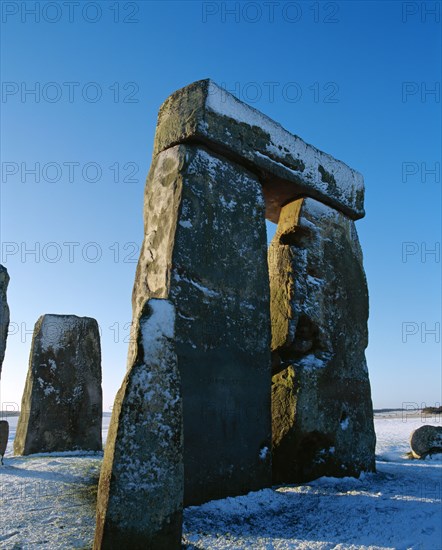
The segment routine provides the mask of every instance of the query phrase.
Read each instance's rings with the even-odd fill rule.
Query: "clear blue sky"
[[[110,408],[125,371],[132,288],[139,244],[143,238],[142,205],[144,182],[150,163],[158,108],[169,94],[193,81],[209,77],[276,120],[292,132],[364,173],[366,188],[366,218],[357,223],[364,254],[370,293],[370,343],[367,353],[375,407],[398,407],[407,402],[434,404],[441,401],[440,304],[441,183],[440,179],[441,123],[440,82],[441,47],[440,2],[283,2],[82,2],[78,3],[2,2],[1,49],[2,110],[1,129],[1,262],[11,274],[9,297],[12,323],[1,383],[2,404],[20,402],[25,380],[33,325],[42,313],[69,313],[96,317],[102,330],[104,406]],[[437,175],[428,173],[439,162]],[[439,255],[427,252],[439,246]],[[37,165],[37,175],[29,172]]]

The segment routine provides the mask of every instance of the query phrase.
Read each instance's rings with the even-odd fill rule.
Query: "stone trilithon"
[[[128,372],[116,400],[99,488],[96,548],[106,547],[106,538],[127,536],[134,547],[179,548],[181,507],[264,488],[274,482],[291,482],[323,475],[358,475],[361,470],[374,470],[374,435],[370,389],[364,353],[367,342],[368,293],[354,221],[364,216],[364,185],[362,175],[283,129],[279,124],[241,102],[209,80],[193,83],[169,96],[159,111],[152,164],[145,189],[144,237],[133,290],[133,337],[129,348]],[[276,234],[267,252],[265,218],[279,224]],[[146,484],[126,476],[136,461]],[[173,313],[149,321],[161,302]],[[133,515],[118,506],[122,501],[138,503]],[[161,414],[162,424],[157,441],[150,436]],[[175,482],[173,490],[163,473],[168,471]],[[160,460],[163,468],[150,470],[154,459]],[[159,502],[157,511],[145,503]]]

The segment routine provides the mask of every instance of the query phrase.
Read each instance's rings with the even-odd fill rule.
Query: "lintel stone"
[[[316,199],[340,211],[351,219],[361,219],[364,215],[364,184],[362,175],[342,162],[308,144],[259,111],[245,104],[210,79],[195,82],[173,93],[160,107],[155,140],[154,156],[174,145],[190,141],[200,143],[255,172],[260,178],[266,203],[266,217],[277,224],[281,207],[288,202],[306,196]]]

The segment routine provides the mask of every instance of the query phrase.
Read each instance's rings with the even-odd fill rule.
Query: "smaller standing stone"
[[[7,446],[9,434],[9,424],[6,420],[1,420],[0,423],[0,456],[2,466],[3,464],[3,457],[5,453]]]
[[[179,372],[173,339],[175,331],[175,308],[168,300],[151,299],[145,303],[138,320],[133,363],[131,364],[115,400],[100,477],[97,499],[97,521],[93,550],[124,548],[135,550],[169,550],[181,548],[183,494],[184,490],[182,407]]]
[[[7,271],[5,267],[0,264],[0,375],[1,377],[2,364],[4,359],[6,347],[6,341],[8,332],[9,322],[9,308],[7,302],[7,298],[6,294],[9,281],[9,276]]]
[[[25,455],[42,452],[59,452],[77,450],[86,450],[97,451],[102,449],[101,425],[102,421],[101,357],[99,329],[95,319],[70,315],[44,315],[36,322],[32,343],[29,367],[14,444],[15,455]]]
[[[424,458],[429,455],[438,453],[442,453],[442,426],[424,425],[414,431],[411,435],[410,444],[412,451],[412,456],[417,459]]]

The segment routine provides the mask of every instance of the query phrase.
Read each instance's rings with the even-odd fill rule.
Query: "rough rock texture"
[[[4,359],[6,347],[6,342],[9,324],[9,310],[7,302],[7,298],[6,294],[9,281],[9,276],[7,270],[0,264],[0,375],[1,377],[2,365]]]
[[[272,399],[273,443],[273,479],[275,483],[306,481],[323,475],[338,476],[358,475],[362,471],[375,471],[375,438],[370,387],[364,351],[367,345],[368,295],[360,247],[353,221],[334,210],[312,199],[300,199],[285,206],[282,210],[277,232],[269,248],[269,269],[271,285],[272,351],[273,372]]]
[[[99,329],[96,320],[86,317],[79,317],[72,315],[43,315],[36,323],[32,342],[29,367],[14,444],[14,453],[20,455],[26,455],[31,453],[78,450],[102,450],[101,428],[102,416],[101,361]]]
[[[270,446],[271,442],[270,391],[271,383],[269,282],[266,257],[267,251],[263,196],[259,181],[247,170],[198,146],[178,145],[161,153],[154,158],[146,186],[145,205],[145,234],[133,292],[134,326],[136,334],[138,316],[147,298],[168,298],[176,309],[175,347],[182,384],[184,430],[185,504],[193,504],[259,489],[271,483]],[[132,344],[129,351],[129,367],[134,363],[136,347]]]
[[[260,112],[243,103],[210,80],[201,80],[177,91],[166,100],[160,109],[155,142],[155,155],[178,143],[189,141],[203,143],[213,150],[247,167],[260,177],[266,199],[266,214],[268,219],[277,223],[281,206],[289,201],[306,195],[315,198],[341,211],[351,218],[356,219],[363,217],[364,187],[362,176],[342,162],[306,143],[299,137],[289,133],[283,127]]]
[[[97,501],[97,524],[94,545],[94,550],[120,548],[161,550],[181,547],[183,487],[184,483],[183,459],[182,404],[180,392],[180,379],[174,341],[175,313],[173,305],[169,301],[152,299],[141,309],[134,346],[135,350],[134,362],[130,367],[115,400],[100,477]]]
[[[9,423],[5,420],[0,420],[0,458],[1,456],[2,458],[5,453],[7,446],[9,434]]]
[[[425,425],[417,429],[411,434],[410,442],[413,458],[424,458],[429,455],[437,453],[442,453],[442,426]]]

